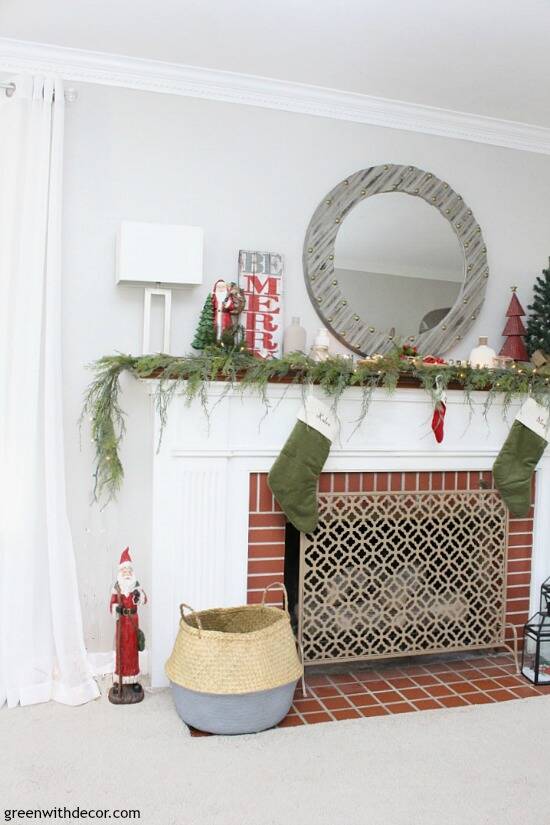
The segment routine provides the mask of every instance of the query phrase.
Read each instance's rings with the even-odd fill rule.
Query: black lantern
[[[540,612],[545,612],[546,606],[550,604],[550,577],[543,582],[541,587],[540,594],[540,606],[539,608]]]
[[[522,674],[530,681],[537,685],[542,684],[550,685],[550,580],[546,580],[541,589],[541,610],[529,619],[524,628],[524,633],[522,659]],[[548,590],[545,595],[543,588],[548,585]]]

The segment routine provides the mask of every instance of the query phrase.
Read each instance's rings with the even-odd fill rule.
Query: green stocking
[[[527,399],[513,424],[509,434],[493,466],[493,475],[496,486],[513,516],[522,518],[528,514],[531,503],[531,483],[534,471],[548,443],[549,410],[531,399]]]
[[[317,484],[319,476],[328,456],[335,429],[334,416],[328,407],[317,399],[312,397],[307,400],[304,408],[298,416],[298,420],[269,473],[268,482],[274,495],[288,519],[299,531],[307,533],[314,531],[318,521]]]

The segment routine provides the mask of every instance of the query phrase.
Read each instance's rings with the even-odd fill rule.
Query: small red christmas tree
[[[516,361],[528,361],[529,359],[524,339],[526,331],[521,318],[525,313],[517,297],[516,292],[517,286],[512,288],[512,297],[506,315],[508,319],[502,335],[508,337],[498,355],[511,357]]]

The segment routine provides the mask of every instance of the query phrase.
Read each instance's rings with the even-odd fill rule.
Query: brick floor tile
[[[542,694],[533,686],[526,685],[522,687],[515,687],[510,690],[518,697],[521,698],[528,698],[536,696],[540,696]]]
[[[322,706],[319,701],[312,699],[298,699],[294,701],[294,707],[301,713],[307,713],[317,711],[322,711]]]
[[[317,712],[313,713],[308,713],[303,715],[306,724],[314,724],[323,722],[327,722],[331,721],[330,715],[326,712]]]
[[[473,669],[469,669],[465,671],[462,671],[462,675],[464,679],[469,680],[475,679],[484,678],[484,674],[479,670]]]
[[[489,679],[479,679],[475,680],[472,680],[472,684],[478,689],[483,690],[491,690],[498,689],[499,684],[493,680]]]
[[[347,695],[363,693],[365,692],[366,685],[360,682],[355,683],[343,684],[338,685],[341,692]]]
[[[414,677],[415,683],[423,687],[430,685],[439,685],[441,684],[437,677],[430,675],[425,674],[419,675]]]
[[[378,701],[373,694],[364,693],[364,694],[351,695],[349,698],[353,705],[360,707],[377,705]]]
[[[488,691],[488,695],[494,700],[499,702],[517,698],[511,691],[502,689],[503,690],[492,690]]]
[[[351,708],[350,709],[334,710],[332,715],[338,720],[357,718],[362,718],[361,713]]]
[[[413,705],[406,702],[400,702],[396,703],[392,703],[387,705],[389,712],[393,714],[400,713],[404,713],[413,711],[417,711],[417,708]]]
[[[382,680],[374,680],[372,681],[364,682],[365,686],[372,692],[387,691],[391,689],[391,685],[387,682]]]
[[[381,703],[386,705],[392,703],[398,702],[402,702],[403,700],[399,693],[395,691],[382,691],[375,694],[377,700]]]
[[[465,706],[469,703],[462,698],[463,697],[457,696],[450,696],[448,697],[441,697],[439,701],[446,707],[449,708],[463,706]]]
[[[486,667],[482,669],[484,676],[491,677],[500,677],[504,675],[506,671],[505,671],[500,667]]]
[[[330,678],[331,682],[339,685],[345,683],[357,683],[358,681],[354,674],[348,673],[344,673],[340,674],[331,674]]]
[[[350,709],[352,706],[348,700],[344,697],[335,697],[331,698],[325,698],[322,703],[324,707],[329,710],[335,710]]]
[[[404,688],[400,689],[400,693],[408,700],[428,699],[429,697],[428,693],[424,690],[420,688],[416,687],[417,688]]]
[[[396,689],[409,688],[415,688],[415,683],[411,679],[403,677],[396,677],[398,678],[393,678],[389,680],[392,688]]]
[[[313,687],[313,691],[316,696],[322,698],[339,696],[340,692],[336,686],[321,686],[317,687]]]
[[[467,694],[463,694],[462,697],[470,704],[483,704],[492,703],[493,699],[488,695],[479,691],[473,693]]]
[[[525,681],[522,677],[518,676],[512,676],[508,675],[506,676],[496,677],[495,680],[499,685],[506,688],[510,688],[521,687],[525,685]]]
[[[452,685],[453,691],[459,694],[465,694],[469,693],[474,692],[479,689],[477,686],[478,683],[470,682],[464,682],[458,683]],[[498,687],[498,685],[493,685],[493,687]]]
[[[442,673],[438,674],[438,677],[441,682],[448,684],[465,681],[465,676],[460,673],[456,672],[451,672],[447,673]]]
[[[449,696],[453,695],[453,691],[447,687],[443,685],[436,685],[434,686],[426,686],[425,689],[428,694],[437,698],[445,696]]]
[[[296,715],[291,715],[284,718],[278,725],[278,727],[289,727],[303,725],[304,721],[300,717]]]
[[[432,698],[427,698],[425,699],[413,700],[412,704],[419,710],[441,709],[440,701]]]
[[[310,675],[306,675],[306,683],[308,687],[323,686],[327,686],[330,684],[328,676],[324,674],[312,674]]]
[[[388,715],[389,712],[387,708],[382,706],[378,704],[375,706],[361,707],[361,714],[365,717]]]

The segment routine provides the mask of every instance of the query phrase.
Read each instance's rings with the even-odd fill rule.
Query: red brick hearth
[[[306,672],[306,696],[303,695],[301,685],[297,688],[293,704],[288,714],[277,727],[286,727],[421,711],[461,707],[537,697],[548,693],[548,688],[536,687],[517,674],[512,654],[480,655],[427,662],[420,656],[414,664],[394,662],[345,672],[319,673]],[[191,729],[192,736],[209,736],[204,733]]]

